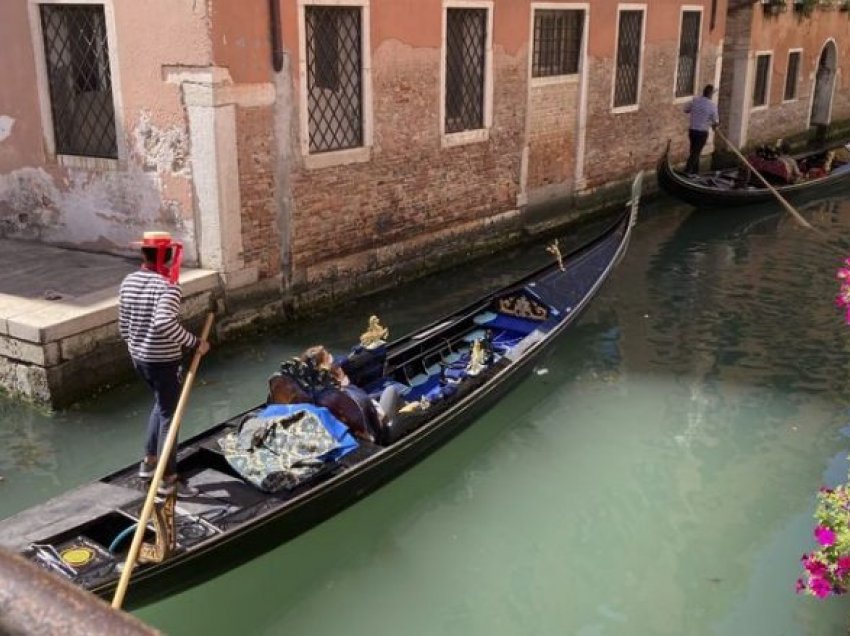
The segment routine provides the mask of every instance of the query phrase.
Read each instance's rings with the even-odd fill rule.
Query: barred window
[[[309,152],[317,153],[353,148],[363,146],[362,43],[362,12],[360,7],[318,6],[305,6],[305,27]]]
[[[584,22],[584,10],[536,10],[534,14],[534,43],[532,69],[532,77],[544,77],[575,74],[579,71]]]
[[[784,93],[784,100],[789,101],[797,98],[797,88],[801,55],[801,51],[791,51],[789,53],[786,77]]]
[[[104,9],[102,5],[41,4],[40,14],[56,151],[58,154],[106,158],[117,158],[115,117]]]
[[[769,74],[771,54],[759,54],[756,58],[756,67],[753,97],[753,107],[765,106],[767,104],[768,92]]]
[[[642,33],[643,25],[643,10],[625,10],[619,12],[619,21],[614,96],[614,108],[637,105],[640,77]]]
[[[487,29],[487,9],[447,8],[446,16],[445,133],[451,133],[484,128],[484,100]]]
[[[682,18],[675,95],[677,97],[685,97],[694,95],[696,86],[699,43],[700,39],[702,13],[698,11],[683,11]]]

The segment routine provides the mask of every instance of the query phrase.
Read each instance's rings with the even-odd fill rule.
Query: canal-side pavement
[[[130,365],[117,329],[117,291],[123,277],[138,266],[138,261],[128,258],[66,249],[30,242],[0,239],[0,351],[0,388],[42,404],[62,406],[115,381]],[[181,276],[184,299],[183,315],[189,322],[205,313],[220,282],[218,274],[209,270],[185,269]]]

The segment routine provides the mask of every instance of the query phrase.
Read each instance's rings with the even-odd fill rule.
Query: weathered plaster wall
[[[40,84],[33,79],[39,75],[37,49],[43,42],[33,42],[38,13],[26,0],[10,0],[0,4],[0,39],[4,44],[4,63],[0,74],[0,176],[0,236],[31,239],[102,251],[123,253],[142,231],[153,227],[170,230],[186,241],[188,261],[195,260],[193,194],[188,158],[191,151],[179,87],[165,82],[164,65],[208,65],[210,57],[206,4],[192,0],[150,0],[140,3],[129,0],[113,0],[105,2],[113,65],[111,69],[115,94],[119,160],[99,163],[97,167],[67,167],[50,152],[52,132],[43,127],[40,105]]]
[[[836,10],[817,9],[807,18],[790,9],[775,16],[766,15],[757,5],[752,12],[752,25],[750,45],[750,78],[746,95],[745,108],[749,109],[747,143],[752,144],[807,131],[808,127],[819,59],[825,43],[830,39],[835,41],[838,67],[832,105],[832,122],[850,119],[850,24],[850,14]],[[769,100],[767,109],[753,109],[752,102],[755,53],[760,52],[773,52]],[[788,53],[790,49],[802,49],[797,98],[787,103],[783,99],[787,71]]]

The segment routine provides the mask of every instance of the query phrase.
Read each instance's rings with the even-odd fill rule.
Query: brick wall
[[[573,188],[576,164],[576,137],[578,125],[579,99],[579,77],[575,76],[565,81],[532,86],[530,89],[527,140],[529,150],[527,185],[531,199],[535,189],[563,184],[563,193],[567,195]]]
[[[653,167],[670,139],[674,156],[681,157],[686,156],[688,145],[687,136],[688,120],[683,111],[684,102],[675,103],[673,98],[678,41],[647,45],[643,61],[643,80],[639,98],[641,107],[635,112],[613,113],[611,108],[614,62],[609,58],[592,58],[589,64],[586,169],[587,188],[601,186],[610,181],[629,178],[639,169]],[[717,47],[706,43],[702,46],[697,92],[707,83],[714,83],[716,65]]]
[[[239,180],[241,211],[243,255],[246,267],[257,267],[260,278],[270,278],[280,273],[281,255],[281,242],[278,229],[275,200],[274,155],[275,138],[273,134],[274,112],[270,107],[257,108],[237,108],[237,125]]]
[[[454,250],[463,250],[464,241],[474,240],[476,227],[487,227],[491,219],[516,208],[525,115],[527,58],[495,52],[493,121],[489,141],[442,149],[439,122],[440,78],[440,50],[415,48],[389,40],[373,52],[372,67],[374,94],[374,144],[370,161],[319,169],[298,168],[292,178],[293,201],[292,242],[293,280],[313,285],[342,283],[355,286],[357,277],[369,270],[374,272],[412,260],[427,258],[430,250],[449,250],[446,241],[452,241]],[[466,238],[449,230],[465,226]]]

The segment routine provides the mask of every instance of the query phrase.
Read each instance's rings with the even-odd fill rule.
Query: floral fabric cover
[[[243,420],[236,431],[231,432],[217,441],[228,462],[239,475],[265,492],[274,492],[295,487],[309,479],[330,462],[334,462],[357,448],[357,442],[345,426],[326,409],[309,404],[270,405],[262,411]]]

